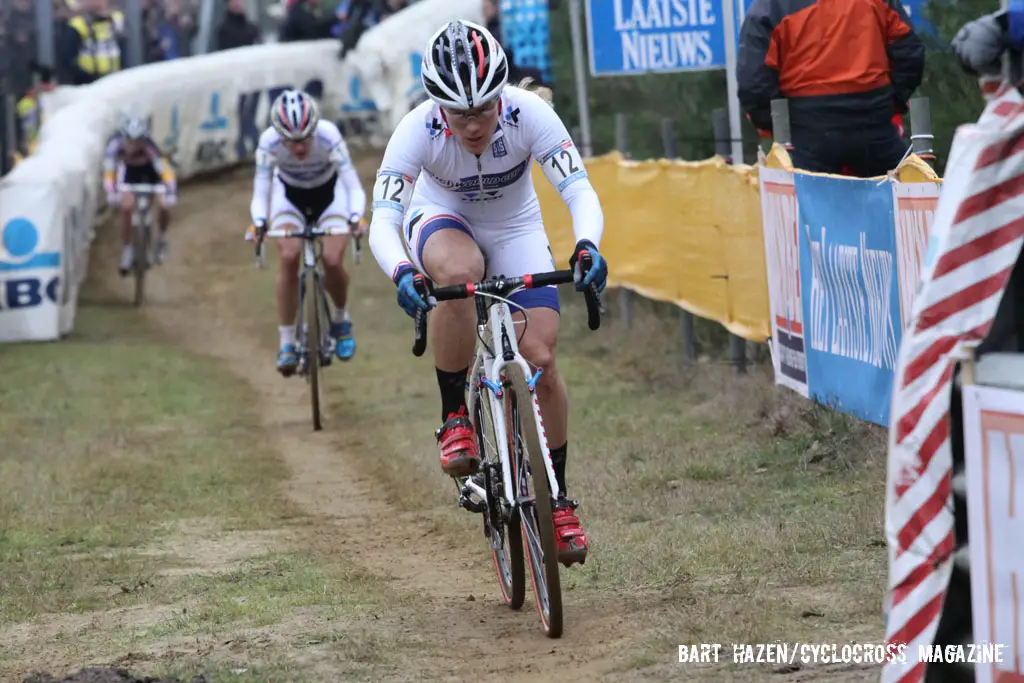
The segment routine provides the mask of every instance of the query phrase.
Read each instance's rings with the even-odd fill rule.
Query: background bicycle
[[[134,298],[134,306],[141,306],[145,299],[145,275],[149,268],[157,262],[155,249],[157,244],[152,238],[152,199],[154,195],[163,195],[167,188],[161,184],[135,183],[136,184],[122,183],[118,185],[119,195],[126,192],[134,194],[132,220],[132,235],[131,240],[133,257],[132,268],[135,283]]]
[[[297,374],[306,378],[310,391],[312,418],[314,430],[322,430],[322,396],[321,369],[333,363],[334,341],[330,334],[331,322],[331,307],[324,286],[321,262],[322,246],[320,238],[339,235],[352,235],[354,240],[353,257],[358,264],[361,254],[361,229],[353,231],[349,226],[323,228],[306,223],[302,229],[270,229],[263,231],[251,227],[245,238],[256,241],[257,266],[265,267],[264,243],[266,238],[276,239],[299,238],[303,240],[302,265],[298,275],[299,282],[298,293],[299,300],[296,328],[295,352],[298,360]]]

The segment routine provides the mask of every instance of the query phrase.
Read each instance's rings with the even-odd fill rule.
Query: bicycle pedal
[[[485,512],[487,506],[482,502],[474,502],[465,496],[461,496],[459,502],[459,507],[475,513],[481,514]]]

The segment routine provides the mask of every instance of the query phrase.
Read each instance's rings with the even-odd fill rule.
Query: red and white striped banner
[[[889,565],[886,637],[889,643],[907,643],[907,662],[890,662],[883,670],[882,683],[922,683],[926,665],[917,658],[918,646],[933,643],[951,573],[954,536],[951,489],[952,466],[949,410],[954,351],[964,342],[983,339],[990,327],[1010,273],[1019,256],[1024,235],[1024,104],[1016,88],[1002,88],[991,98],[978,123],[958,129],[922,269],[921,287],[913,298],[911,316],[901,346],[894,385],[890,423],[886,518]]]

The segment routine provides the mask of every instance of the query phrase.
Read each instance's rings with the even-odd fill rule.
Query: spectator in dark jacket
[[[862,177],[881,175],[899,165],[908,147],[893,125],[893,115],[905,113],[908,100],[923,78],[925,49],[899,0],[754,0],[741,28],[738,68],[739,98],[752,123],[764,134],[772,129],[770,101],[777,98],[787,98],[789,107],[794,165],[804,170],[835,173],[845,170]]]
[[[283,42],[313,40],[331,37],[331,29],[336,20],[332,14],[322,18],[319,13],[316,0],[289,0],[286,17],[279,30],[279,40]]]
[[[364,32],[371,27],[406,8],[410,4],[409,0],[350,0],[346,6],[345,19],[340,29],[341,47],[341,56],[355,47]]]
[[[246,17],[244,0],[229,0],[224,18],[218,29],[217,36],[216,49],[221,50],[229,49],[256,44],[260,42],[260,36],[258,28]]]

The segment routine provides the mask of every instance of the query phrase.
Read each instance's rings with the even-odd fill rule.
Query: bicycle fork
[[[510,464],[519,456],[518,444],[511,445],[509,435],[513,428],[504,420],[506,391],[514,386],[506,376],[505,368],[515,362],[502,359],[493,359],[492,376],[498,377],[497,382],[487,378],[485,359],[480,359],[477,364],[478,371],[472,373],[472,379],[477,385],[471,389],[476,392],[476,402],[487,401],[492,414],[502,414],[502,420],[492,420],[495,442],[494,447],[498,452],[498,462],[489,462],[485,459],[480,473],[456,482],[459,493],[459,507],[478,513],[488,512],[496,519],[501,501],[510,501],[515,507],[529,501],[521,498],[519,481],[513,482]],[[518,406],[520,420],[532,419],[536,421],[543,458],[553,501],[557,498],[560,492],[554,473],[542,420],[538,419],[539,405],[535,387],[543,372],[541,368],[532,376],[525,374],[528,366],[520,361],[520,369],[524,372],[526,393],[520,399]],[[517,479],[529,475],[530,462],[527,456],[516,468]],[[490,535],[489,531],[485,521],[485,534]],[[512,492],[510,497],[504,492]]]
[[[298,373],[304,375],[308,370],[308,340],[309,326],[305,308],[307,292],[307,274],[312,274],[313,285],[320,295],[318,304],[323,323],[319,328],[321,357],[321,366],[329,366],[333,359],[333,349],[328,342],[331,338],[329,330],[332,321],[322,275],[316,267],[316,256],[313,245],[307,241],[304,245],[303,253],[304,263],[299,275],[298,286],[298,312],[296,322],[296,352],[299,363]]]

